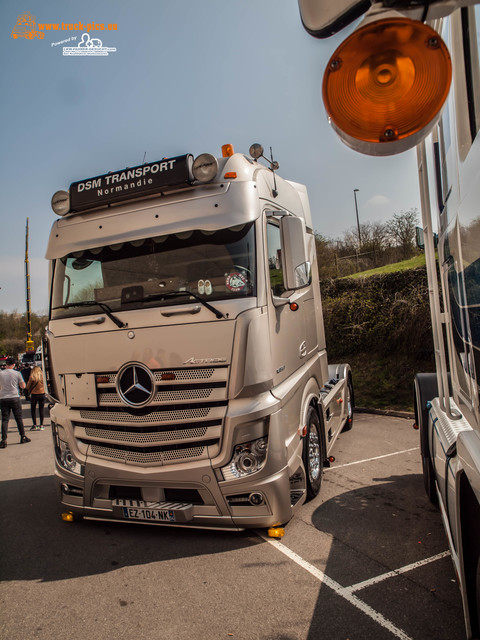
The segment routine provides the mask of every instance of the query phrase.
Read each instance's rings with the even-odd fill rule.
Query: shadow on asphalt
[[[374,484],[343,492],[322,504],[312,515],[312,525],[330,536],[332,541],[324,573],[342,586],[347,587],[434,556],[443,552],[448,548],[439,512],[429,501],[424,492],[422,475],[408,474],[373,479]],[[413,570],[358,591],[355,595],[407,633],[412,638],[434,638],[438,640],[464,639],[463,613],[457,585],[453,583],[454,573],[451,557],[447,556],[418,570]],[[322,584],[311,622],[308,640],[318,640],[325,631],[325,621],[328,620],[329,638],[352,637],[352,625],[345,627],[343,616],[332,615],[335,597],[332,590]],[[355,639],[392,638],[391,633],[366,616],[362,616],[358,619],[362,626],[355,629]],[[347,476],[334,480],[347,483]]]
[[[335,541],[364,555],[371,558],[385,570],[391,570],[446,550],[447,544],[440,520],[439,512],[429,501],[424,491],[422,475],[409,473],[405,475],[396,475],[372,478],[372,484],[343,492],[324,503],[312,514],[312,522],[319,529],[333,536]],[[339,578],[343,578],[340,568],[329,559],[329,571],[333,578],[340,572]],[[347,477],[342,482],[348,482]],[[325,475],[327,479],[332,477]]]
[[[262,543],[252,532],[234,533],[197,530],[185,530],[156,526],[88,521],[66,523],[61,520],[61,507],[57,496],[54,475],[1,482],[1,494],[0,537],[1,541],[0,574],[2,580],[29,580],[52,581],[106,573],[124,566],[133,566],[187,557],[222,553]]]

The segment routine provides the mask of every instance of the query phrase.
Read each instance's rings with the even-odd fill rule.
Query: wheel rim
[[[318,432],[315,425],[312,424],[310,428],[308,444],[308,464],[309,476],[311,481],[316,481],[320,474],[320,446]]]

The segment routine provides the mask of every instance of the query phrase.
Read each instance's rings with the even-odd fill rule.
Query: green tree
[[[334,241],[333,241],[319,233],[315,233],[315,243],[317,256],[319,275],[320,279],[336,277],[337,276],[335,264],[335,256]]]
[[[0,354],[16,357],[17,354],[25,351],[27,334],[27,323],[26,314],[21,314],[17,312],[8,313],[0,311]],[[31,313],[32,336],[36,347],[40,346],[43,334],[48,321],[48,317]]]
[[[402,259],[406,259],[414,255],[416,251],[415,246],[415,232],[419,217],[418,210],[414,208],[407,211],[402,211],[398,214],[394,213],[392,218],[386,225],[388,232],[393,244],[398,247]]]

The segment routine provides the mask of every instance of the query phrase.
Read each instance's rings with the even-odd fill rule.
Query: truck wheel
[[[415,419],[420,432],[420,445],[424,485],[427,496],[432,504],[437,505],[438,499],[435,482],[434,471],[429,448],[428,435],[428,411],[426,403],[438,394],[437,382],[435,374],[418,374],[415,376],[414,389],[414,399]]]
[[[320,420],[318,414],[313,407],[310,406],[307,417],[307,432],[303,442],[303,451],[302,455],[305,469],[306,477],[307,500],[310,500],[317,496],[320,490],[322,480],[324,455],[322,435],[320,425]]]
[[[438,497],[436,491],[434,479],[434,472],[433,467],[429,453],[427,456],[422,455],[422,470],[425,490],[430,501],[434,505],[438,505]]]
[[[342,430],[344,432],[351,430],[353,426],[354,408],[354,399],[353,386],[351,378],[348,378],[347,387],[346,401],[347,411],[347,418]]]
[[[476,582],[476,608],[475,617],[472,622],[475,623],[476,621],[477,630],[476,628],[477,638],[480,631],[480,555],[477,561]]]
[[[480,511],[480,505],[472,486],[465,473],[461,473],[459,484],[459,495],[460,501],[459,508],[460,514],[459,518],[461,535],[463,563],[463,576],[464,588],[468,605],[468,616],[471,629],[471,638],[479,639],[480,635]]]

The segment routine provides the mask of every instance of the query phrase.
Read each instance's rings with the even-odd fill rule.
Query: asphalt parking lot
[[[285,528],[285,536],[279,540],[269,539],[263,531],[247,531],[239,534],[84,521],[72,524],[62,523],[53,480],[53,460],[50,430],[28,433],[33,442],[19,446],[15,424],[10,422],[9,446],[0,452],[1,512],[0,600],[2,609],[1,640],[47,639],[74,638],[216,639],[257,640],[357,640],[399,638],[415,640],[459,640],[465,637],[460,596],[439,513],[424,496],[417,432],[412,429],[412,420],[356,413],[353,430],[341,435],[335,450],[336,462],[325,472],[321,495],[303,507]],[[27,429],[30,424],[25,407]]]

